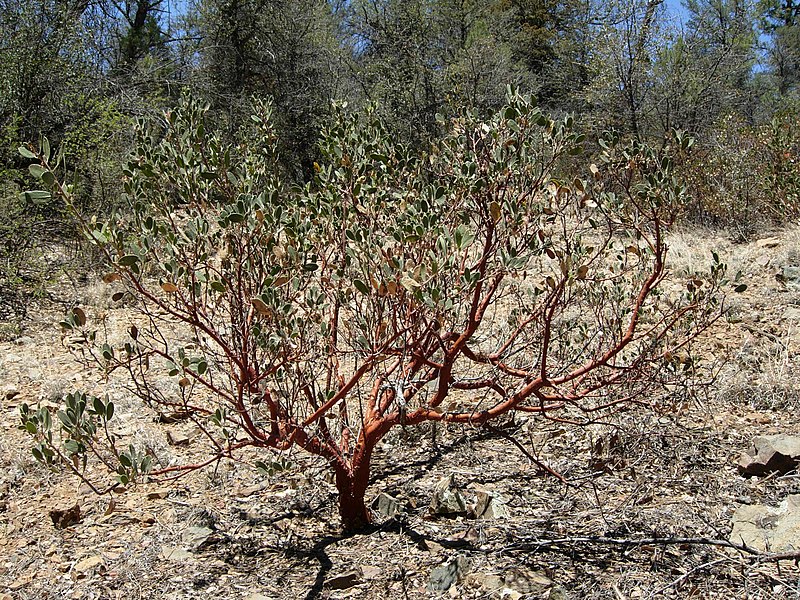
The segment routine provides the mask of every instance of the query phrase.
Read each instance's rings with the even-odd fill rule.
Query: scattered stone
[[[17,577],[14,581],[9,584],[8,589],[11,591],[15,591],[27,587],[30,583],[32,577],[24,575],[20,577]]]
[[[332,577],[324,582],[324,587],[333,590],[343,590],[348,589],[362,582],[358,573],[354,571]]]
[[[264,490],[265,486],[262,484],[255,485],[244,487],[237,489],[234,493],[235,496],[240,497],[248,497],[258,493]]]
[[[80,522],[81,518],[81,510],[78,504],[76,504],[72,507],[67,509],[60,509],[56,508],[49,511],[49,515],[55,527],[59,529],[65,529]]]
[[[482,486],[475,485],[474,488],[476,492],[475,502],[470,511],[475,518],[490,519],[499,519],[508,518],[511,516],[505,500],[502,496]]]
[[[461,514],[466,513],[466,503],[464,498],[458,489],[455,484],[455,476],[452,474],[440,480],[435,486],[430,507],[432,513],[438,515],[442,515]]]
[[[440,565],[432,568],[427,589],[431,592],[441,592],[449,590],[452,586],[461,582],[468,573],[470,566],[470,561],[467,557],[459,555]]]
[[[405,512],[404,507],[398,499],[386,493],[380,493],[373,501],[371,505],[373,510],[385,517],[390,518]]]
[[[447,537],[447,541],[454,542],[460,542],[472,545],[473,544],[477,543],[480,538],[477,530],[474,527],[470,526],[465,529]]]
[[[752,448],[741,455],[738,465],[740,473],[746,476],[759,476],[774,472],[784,474],[796,469],[800,463],[800,437],[783,434],[759,437],[754,438]]]
[[[159,412],[156,418],[156,422],[164,424],[173,424],[187,420],[193,415],[192,411],[188,410],[180,410],[169,413],[165,413]]]
[[[756,246],[760,248],[773,248],[777,247],[781,245],[781,239],[777,237],[770,237],[766,238],[763,238],[756,241]]]
[[[504,586],[504,580],[498,575],[487,575],[480,573],[472,573],[466,578],[468,586],[475,588],[479,587],[490,595],[490,596],[501,590]]]
[[[84,575],[94,570],[95,567],[104,566],[104,558],[100,555],[95,555],[82,560],[76,563],[73,568],[75,572]]]
[[[160,555],[165,560],[176,562],[182,562],[190,559],[193,557],[192,553],[180,547],[172,546],[163,546]]]
[[[776,508],[762,505],[750,505],[740,506],[735,512],[732,519],[733,528],[729,538],[732,543],[744,544],[757,550],[772,552],[788,552],[800,549],[800,495],[791,495]]]
[[[8,401],[12,400],[20,394],[19,390],[11,388],[12,389],[9,389],[5,390],[4,395],[5,399]],[[0,600],[3,598],[1,597],[0,596]]]
[[[174,431],[167,431],[166,436],[168,444],[175,446],[188,446],[191,439],[189,435],[180,432]]]
[[[244,600],[276,600],[275,597],[269,596],[264,595],[259,593],[252,593],[244,598]]]
[[[189,527],[182,533],[182,539],[192,551],[196,551],[202,548],[208,542],[209,538],[213,535],[213,531],[207,527]]]
[[[367,581],[379,579],[383,576],[383,569],[375,566],[368,565],[361,567],[362,578]]]
[[[789,287],[796,288],[800,287],[800,267],[796,266],[783,266],[780,273],[775,276],[777,280]]]
[[[569,600],[570,597],[567,591],[562,587],[558,585],[553,585],[548,596],[548,600]]]
[[[147,499],[149,500],[166,499],[169,495],[171,491],[169,488],[158,488],[147,493]]]
[[[505,587],[515,591],[522,595],[540,596],[546,593],[553,585],[553,581],[542,572],[532,570],[527,568],[517,567],[507,571],[504,578]]]
[[[429,539],[425,539],[427,540],[423,540],[422,545],[424,545],[423,550],[426,550],[432,554],[443,553],[445,550],[444,546],[436,542]]]

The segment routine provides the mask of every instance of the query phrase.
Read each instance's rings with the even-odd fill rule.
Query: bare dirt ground
[[[63,346],[55,309],[40,307],[17,340],[0,343],[0,599],[158,599],[208,598],[261,600],[269,598],[600,598],[800,598],[800,571],[794,561],[759,561],[739,551],[715,545],[653,542],[651,538],[728,538],[735,508],[748,504],[777,505],[790,494],[800,494],[798,474],[746,479],[737,473],[736,460],[755,435],[800,434],[800,286],[785,275],[800,264],[800,228],[788,228],[745,244],[734,244],[722,233],[695,231],[672,236],[672,273],[699,261],[710,263],[710,248],[717,248],[733,275],[739,270],[747,291],[729,294],[730,315],[706,335],[707,358],[723,365],[714,386],[698,396],[655,411],[639,407],[585,429],[519,416],[498,430],[466,429],[393,433],[376,453],[369,498],[385,493],[397,498],[405,511],[392,519],[378,514],[374,530],[347,537],[338,531],[334,490],[322,465],[296,454],[288,471],[267,478],[254,469],[255,454],[187,476],[171,484],[150,483],[98,498],[69,473],[52,472],[33,460],[29,438],[17,428],[21,403],[54,405],[72,389],[100,390],[94,374],[83,372]],[[187,423],[156,424],[155,413],[141,406],[114,382],[103,390],[117,403],[116,427],[163,459],[202,457],[204,448]],[[483,489],[503,499],[508,515],[493,519],[431,515],[429,508],[436,483],[450,475],[468,501]],[[113,320],[125,317],[110,308],[100,284],[79,289],[82,305]],[[79,506],[80,520],[55,526],[50,512]],[[567,484],[542,472],[533,457],[565,476]]]

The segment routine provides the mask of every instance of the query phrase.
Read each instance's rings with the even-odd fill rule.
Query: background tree
[[[200,56],[199,69],[195,76],[195,87],[210,98],[212,106],[228,113],[227,121],[232,135],[249,121],[249,97],[271,98],[276,108],[275,119],[289,168],[299,177],[309,178],[313,172],[312,164],[317,157],[317,133],[328,114],[331,100],[340,97],[347,88],[335,11],[325,0],[283,0],[276,2],[261,0],[208,0],[198,5],[199,17],[195,26],[201,41],[196,50]]]
[[[565,2],[533,0],[502,0],[498,5],[499,10],[507,12],[506,36],[513,49],[513,56],[526,70],[528,77],[525,81],[543,104],[550,108],[561,109],[573,109],[583,107],[579,100],[583,88],[589,84],[593,37],[591,29],[596,16],[596,11],[588,0],[572,0]]]
[[[656,104],[653,88],[652,66],[654,53],[661,43],[664,8],[662,0],[637,0],[633,2],[609,3],[598,17],[596,35],[596,74],[587,93],[588,99],[600,128],[613,127],[625,132],[638,139],[644,139],[650,133],[647,126]]]
[[[90,211],[114,202],[114,187],[108,176],[111,158],[119,149],[114,142],[117,128],[123,120],[112,101],[106,98],[102,76],[102,64],[87,41],[92,35],[92,8],[88,2],[33,1],[4,0],[0,5],[0,216],[0,303],[6,308],[0,312],[0,323],[13,322],[25,314],[25,306],[34,294],[42,295],[44,283],[51,275],[52,267],[42,258],[41,245],[74,236],[74,229],[61,204],[19,195],[33,185],[25,162],[15,150],[21,140],[37,140],[44,135],[69,151],[76,180],[75,202]]]
[[[785,94],[794,89],[800,77],[800,5],[793,0],[762,0],[759,4],[762,14],[762,24],[764,31],[771,37],[767,50],[770,65],[777,80],[779,92]]]
[[[753,118],[754,98],[758,93],[754,85],[753,71],[756,64],[756,50],[755,13],[751,3],[734,0],[691,0],[685,3],[689,21],[667,39],[654,57],[653,76],[654,93],[661,101],[654,103],[653,128],[659,132],[668,131],[673,127],[680,127],[702,137],[704,133],[711,130],[720,119],[733,115],[739,115],[748,120]]]

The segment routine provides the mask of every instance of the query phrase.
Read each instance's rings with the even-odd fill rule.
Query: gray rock
[[[477,573],[469,576],[476,585],[481,587],[486,592],[493,594],[500,591],[504,586],[504,579],[498,575],[494,574],[487,575],[483,574],[477,574]]]
[[[570,597],[567,591],[562,587],[558,585],[554,585],[550,590],[548,600],[569,600]]]
[[[544,572],[538,571],[523,567],[510,568],[506,573],[504,579],[506,588],[513,590],[525,596],[530,595],[540,596],[547,592],[554,583]]]
[[[475,503],[471,510],[476,518],[489,519],[501,519],[510,517],[510,513],[505,500],[502,496],[488,489],[481,486],[473,486],[476,492]]]
[[[454,475],[452,474],[440,480],[435,486],[430,508],[431,512],[436,515],[459,514],[466,512],[466,501],[457,487],[456,488]]]
[[[784,474],[797,468],[800,463],[800,437],[783,434],[770,436],[756,437],[753,441],[753,447],[741,455],[738,465],[740,473],[747,476],[756,476],[776,472]]]
[[[213,535],[213,531],[209,528],[205,527],[189,527],[182,533],[182,539],[191,550],[194,551],[199,550],[209,539]]]
[[[457,556],[438,566],[433,568],[431,572],[427,589],[431,592],[440,592],[449,590],[454,585],[461,582],[468,573],[471,563],[467,557],[463,556]]]
[[[192,558],[194,556],[189,552],[181,547],[173,546],[163,546],[161,550],[160,556],[165,560],[176,562],[183,562]]]
[[[398,514],[405,512],[404,507],[398,499],[386,493],[381,493],[372,501],[372,509],[385,517],[390,518]]]
[[[747,505],[739,507],[735,512],[732,519],[732,531],[729,538],[732,543],[744,544],[757,550],[772,552],[788,552],[800,549],[800,495],[790,495],[779,507],[772,507],[761,505]]]
[[[384,570],[379,567],[374,566],[370,565],[366,565],[361,567],[361,574],[363,578],[368,581],[371,581],[379,579],[384,576]]]
[[[781,269],[780,278],[787,286],[794,287],[800,287],[800,267],[796,266],[783,266]]]

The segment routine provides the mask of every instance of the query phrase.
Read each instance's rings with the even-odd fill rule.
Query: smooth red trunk
[[[336,484],[339,495],[339,511],[342,527],[345,532],[352,532],[364,529],[370,524],[371,520],[370,512],[365,503],[365,496],[368,479],[368,469],[362,468],[353,473],[342,470],[336,470]]]
[[[345,532],[354,532],[366,528],[372,521],[370,512],[365,502],[365,496],[369,481],[371,456],[376,444],[391,426],[392,422],[385,420],[377,426],[366,426],[360,435],[361,439],[354,449],[351,464],[336,466],[336,484],[339,495],[339,510],[342,527]]]

